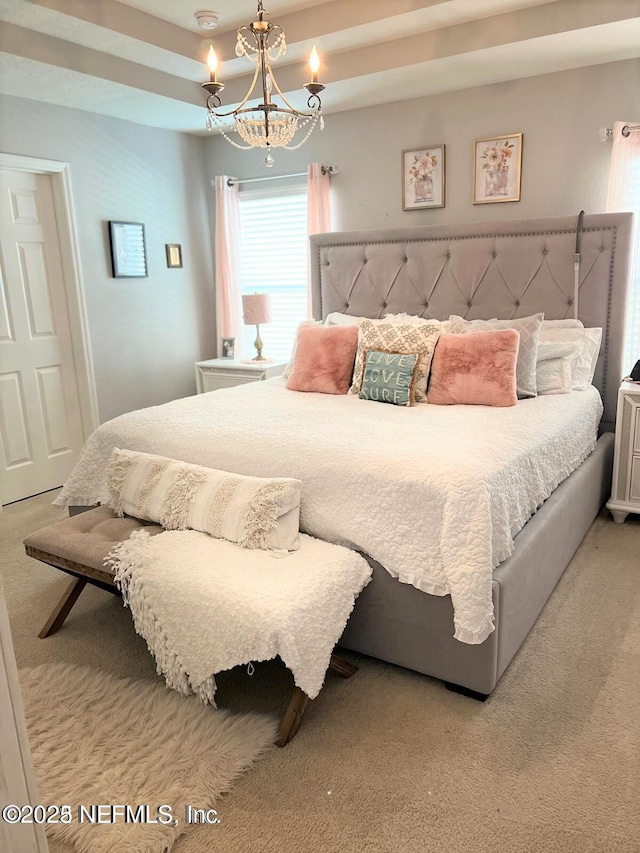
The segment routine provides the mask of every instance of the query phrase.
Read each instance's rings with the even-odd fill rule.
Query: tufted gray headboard
[[[520,317],[543,311],[549,320],[573,317],[574,267],[576,216],[503,222],[422,227],[363,232],[338,232],[311,236],[311,272],[314,317],[323,319],[332,311],[377,318],[387,313],[405,312],[431,318],[444,319],[455,313],[470,319]],[[579,317],[587,327],[603,327],[603,341],[594,383],[601,390],[605,408],[601,429],[612,429],[615,420],[616,394],[622,375],[623,334],[632,228],[632,213],[585,215],[582,228],[579,303]]]

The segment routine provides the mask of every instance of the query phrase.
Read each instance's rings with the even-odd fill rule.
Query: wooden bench
[[[54,608],[38,635],[42,639],[52,635],[61,628],[79,596],[88,583],[118,596],[120,592],[115,584],[112,572],[104,566],[104,558],[116,544],[129,538],[132,532],[144,527],[152,536],[163,532],[163,528],[156,524],[129,517],[119,518],[108,507],[98,507],[70,517],[31,534],[24,541],[26,554],[70,575],[74,578]],[[283,747],[292,740],[298,730],[303,715],[310,699],[302,690],[295,685],[280,724],[277,745]],[[329,668],[345,679],[357,672],[357,667],[333,653]]]

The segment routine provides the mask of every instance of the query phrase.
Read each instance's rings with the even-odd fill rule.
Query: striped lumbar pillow
[[[298,543],[301,481],[289,478],[266,479],[231,473],[150,454],[117,449],[112,452],[107,473],[107,481],[110,494],[109,507],[119,516],[127,515],[158,523],[169,530],[193,529],[234,542],[246,548],[297,550]]]

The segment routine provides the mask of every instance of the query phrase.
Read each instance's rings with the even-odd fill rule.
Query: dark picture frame
[[[181,244],[165,244],[166,259],[167,267],[170,268],[182,268],[183,266]]]
[[[148,273],[145,234],[145,228],[144,223],[115,221],[109,221],[109,231],[113,278],[127,278],[148,277]]]

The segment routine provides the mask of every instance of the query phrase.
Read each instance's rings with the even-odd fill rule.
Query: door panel
[[[0,342],[7,341],[15,341],[13,330],[13,325],[9,309],[4,273],[0,265]]]
[[[31,338],[42,337],[50,337],[56,334],[48,285],[48,276],[45,263],[44,252],[44,247],[42,243],[19,243],[18,247],[20,264],[21,284],[26,300],[28,310],[29,330]]]
[[[83,442],[79,395],[71,344],[71,339],[57,228],[50,176],[0,169],[0,271],[2,275],[0,310],[0,498],[3,504],[61,485],[70,473]]]
[[[64,409],[64,393],[60,365],[55,365],[50,367],[38,368],[37,373],[39,385],[40,399],[47,442],[47,449],[49,456],[70,450],[70,441],[67,426],[67,421]]]
[[[11,468],[33,461],[29,443],[26,419],[25,406],[20,373],[5,373],[0,376],[0,436],[2,440],[7,468]]]

